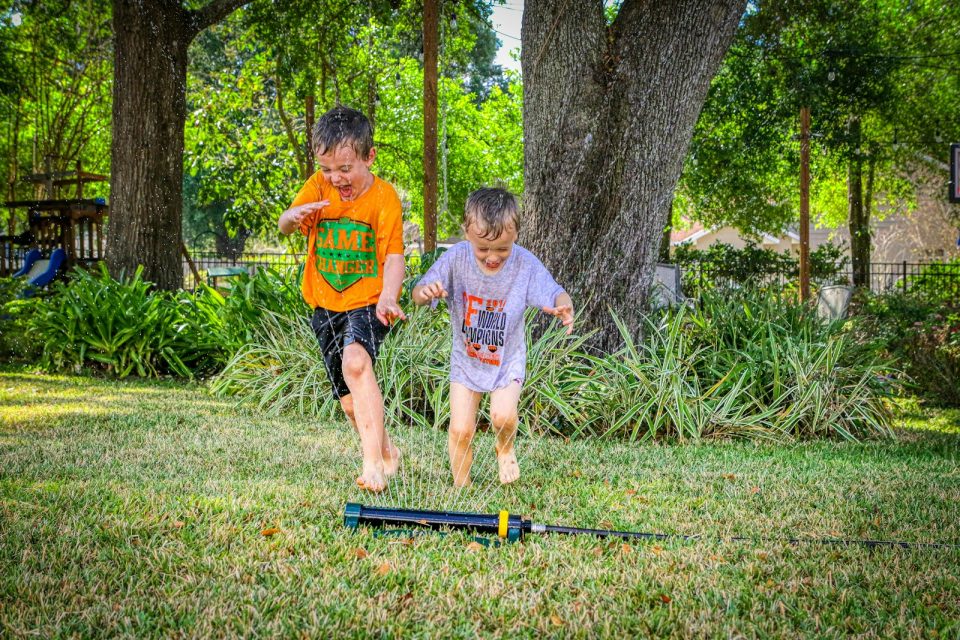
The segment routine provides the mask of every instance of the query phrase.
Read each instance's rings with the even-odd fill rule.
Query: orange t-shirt
[[[403,254],[401,202],[392,185],[375,176],[370,188],[354,201],[345,202],[340,199],[338,191],[318,171],[304,184],[290,207],[329,199],[331,204],[305,218],[299,230],[308,236],[308,251],[302,284],[303,297],[312,308],[320,307],[337,312],[346,311],[377,303],[383,287],[383,270],[387,254]]]

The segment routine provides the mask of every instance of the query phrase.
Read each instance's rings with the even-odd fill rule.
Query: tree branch
[[[250,2],[250,0],[214,0],[199,10],[187,11],[186,22],[188,34],[191,39],[202,30],[218,22],[240,7]]]
[[[285,130],[288,139],[294,150],[296,159],[301,176],[305,179],[310,177],[306,175],[306,161],[302,147],[295,132],[291,121],[284,108],[282,95],[283,89],[281,82],[281,75],[278,61],[278,69],[275,77],[276,93],[276,102],[278,113]]]

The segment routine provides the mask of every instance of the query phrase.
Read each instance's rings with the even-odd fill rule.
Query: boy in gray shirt
[[[442,254],[413,290],[413,300],[419,306],[446,297],[450,315],[453,343],[451,354],[451,416],[448,434],[448,445],[454,484],[459,487],[468,486],[473,458],[472,442],[476,429],[476,416],[482,393],[490,393],[490,418],[496,434],[496,452],[500,482],[507,484],[519,479],[519,468],[514,449],[518,420],[518,402],[525,374],[526,354],[524,312],[529,305],[537,307],[561,320],[568,333],[572,332],[574,315],[571,299],[534,255],[515,243],[519,230],[519,210],[515,197],[503,188],[483,188],[472,193],[467,200],[463,231],[467,241],[461,242]]]

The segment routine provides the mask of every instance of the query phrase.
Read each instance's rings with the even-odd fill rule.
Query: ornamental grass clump
[[[550,326],[536,338],[528,334],[528,368],[520,408],[521,428],[530,433],[551,433],[571,438],[603,437],[639,441],[658,439],[691,440],[724,437],[783,440],[829,437],[851,439],[890,435],[891,416],[884,399],[893,391],[888,380],[889,365],[875,359],[872,351],[858,346],[842,323],[822,323],[813,310],[773,294],[705,297],[698,308],[683,307],[647,318],[644,339],[637,341],[620,318],[613,317],[624,345],[616,353],[596,354],[588,347],[591,334],[567,336],[561,327]],[[330,391],[319,348],[305,317],[264,313],[253,341],[241,349],[211,385],[215,393],[240,395],[256,408],[273,412],[289,410],[310,415],[340,416]],[[378,357],[377,370],[388,420],[422,428],[445,428],[448,421],[450,325],[445,313],[418,307],[391,332]]]

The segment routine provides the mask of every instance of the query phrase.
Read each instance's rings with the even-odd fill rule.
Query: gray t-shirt
[[[505,387],[515,380],[521,382],[525,377],[526,355],[525,331],[523,317],[526,307],[554,307],[556,296],[564,291],[543,265],[531,252],[516,244],[500,270],[492,275],[485,274],[476,260],[469,242],[463,241],[444,252],[418,283],[424,285],[440,281],[448,293],[447,303],[451,319],[453,341],[450,379],[478,392],[486,392]]]

